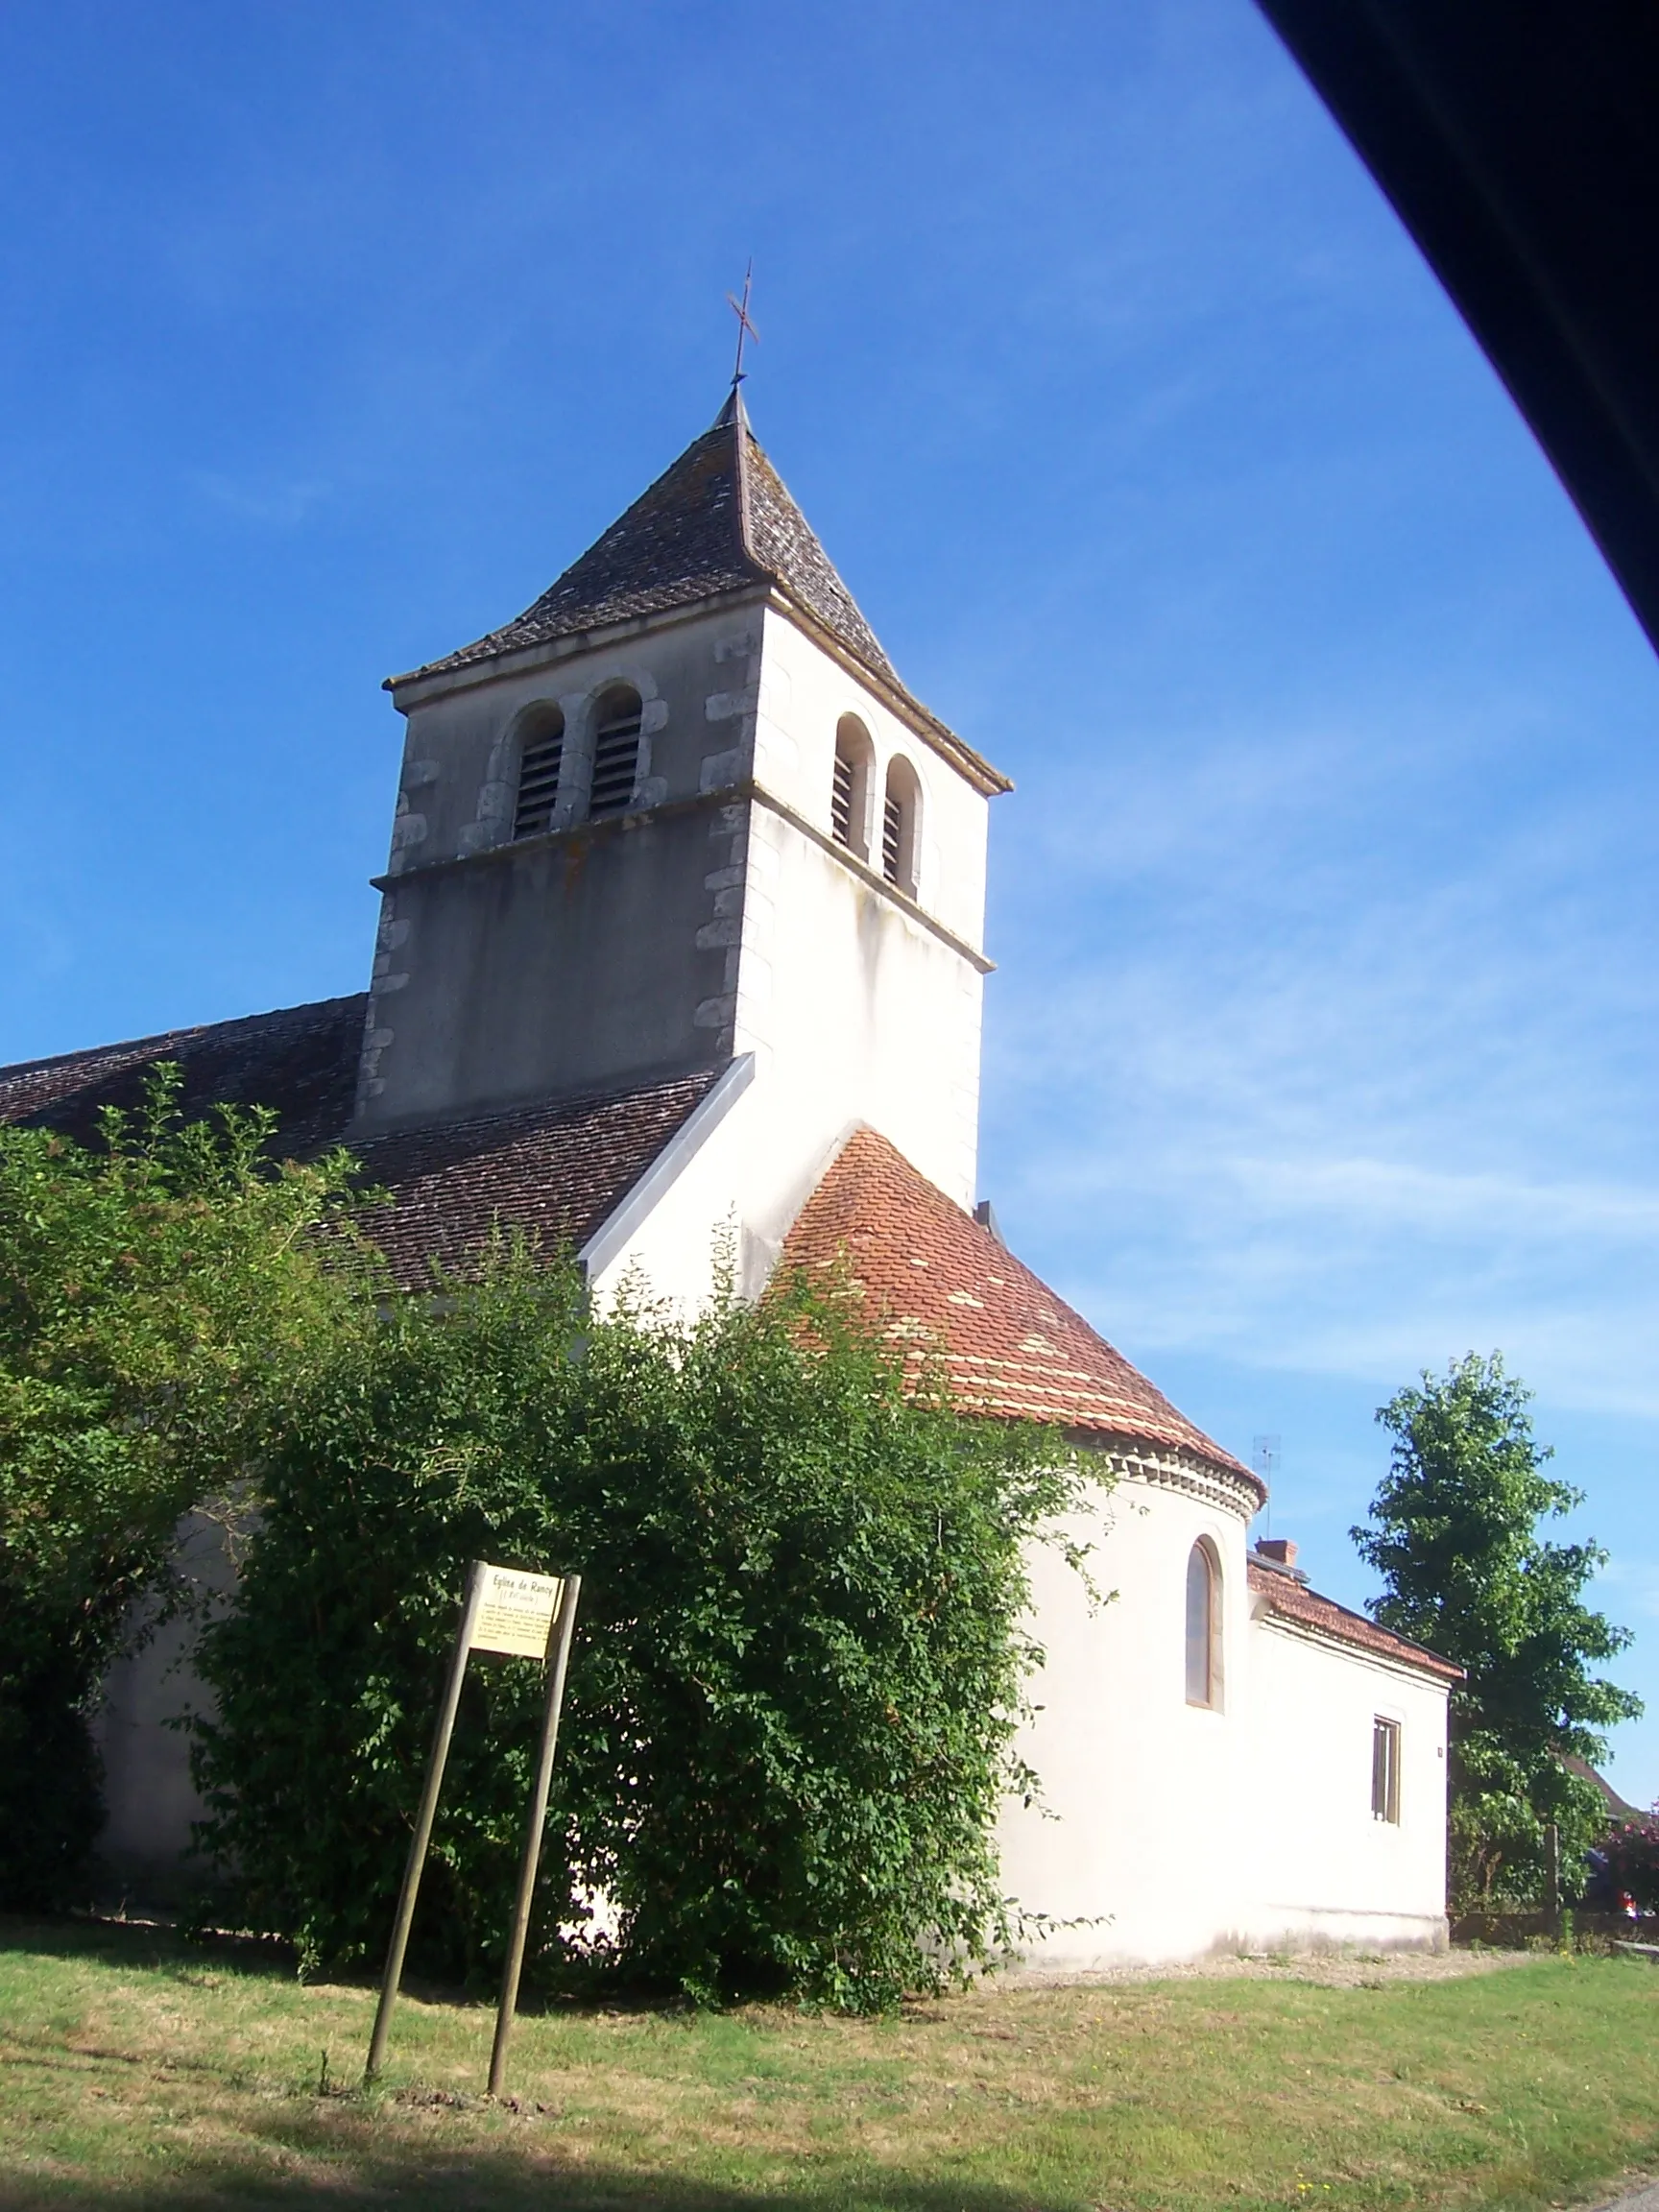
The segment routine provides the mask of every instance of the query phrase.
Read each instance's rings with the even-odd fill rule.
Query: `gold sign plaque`
[[[562,1578],[528,1573],[485,1563],[480,1566],[483,1587],[470,1641],[473,1648],[509,1654],[544,1658],[563,1586]]]

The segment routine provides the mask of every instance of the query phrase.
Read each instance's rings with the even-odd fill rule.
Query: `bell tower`
[[[623,1093],[671,1076],[745,1065],[752,1157],[774,1162],[772,1198],[733,1192],[733,1210],[770,1244],[841,1133],[862,1119],[880,1129],[950,1194],[971,1203],[974,1168],[987,800],[1008,782],[908,693],[752,432],[736,388],[716,421],[523,614],[482,639],[387,684],[408,727],[360,1069],[355,1129],[363,1134],[488,1115],[545,1100]]]

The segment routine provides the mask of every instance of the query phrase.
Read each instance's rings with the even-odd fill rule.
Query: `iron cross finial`
[[[729,291],[727,301],[737,320],[738,326],[734,366],[732,387],[734,392],[744,378],[743,356],[746,338],[759,343],[759,334],[751,321],[748,311],[752,279],[753,262],[751,257],[746,267],[741,301]]]

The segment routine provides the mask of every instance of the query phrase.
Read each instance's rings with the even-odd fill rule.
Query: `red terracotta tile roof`
[[[854,1133],[813,1192],[784,1243],[781,1264],[817,1270],[844,1262],[894,1331],[917,1330],[941,1352],[960,1403],[974,1408],[1187,1452],[1262,1490],[1257,1478],[1183,1416],[1144,1377],[990,1234],[920,1173],[887,1140],[866,1127]]]
[[[1462,1680],[1464,1671],[1449,1660],[1384,1628],[1367,1617],[1352,1611],[1318,1594],[1293,1575],[1251,1561],[1247,1563],[1248,1589],[1266,1598],[1268,1614],[1449,1681]]]
[[[614,1094],[526,1107],[351,1142],[369,1182],[390,1194],[390,1204],[373,1209],[365,1222],[404,1284],[422,1282],[429,1258],[458,1270],[487,1242],[493,1224],[521,1232],[549,1250],[566,1241],[579,1247],[617,1206],[711,1086],[718,1070],[707,1069]],[[357,996],[171,1032],[0,1070],[0,1122],[51,1126],[82,1142],[96,1142],[100,1107],[136,1108],[147,1070],[164,1059],[181,1068],[181,1109],[195,1117],[216,1103],[270,1106],[278,1116],[275,1149],[293,1158],[310,1157],[349,1140],[366,1002]]]

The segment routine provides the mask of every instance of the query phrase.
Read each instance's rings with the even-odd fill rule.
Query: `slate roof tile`
[[[353,1146],[370,1182],[391,1191],[392,1205],[366,1214],[366,1227],[406,1286],[421,1282],[430,1260],[461,1272],[488,1240],[493,1224],[522,1234],[548,1254],[565,1243],[579,1249],[627,1194],[710,1088],[718,1071],[707,1069],[619,1094],[539,1106],[372,1138]]]
[[[96,1135],[99,1112],[106,1105],[132,1111],[142,1101],[145,1072],[158,1061],[177,1062],[182,1072],[181,1107],[194,1118],[213,1104],[268,1105],[276,1110],[282,1148],[301,1155],[336,1142],[351,1115],[368,997],[358,994],[0,1068],[0,1123],[37,1121],[87,1142]]]
[[[1190,1453],[1262,1490],[1258,1478],[1184,1417],[1152,1383],[986,1230],[930,1183],[885,1138],[865,1127],[851,1136],[802,1211],[783,1246],[782,1264],[815,1270],[843,1262],[895,1334],[913,1334],[937,1349],[963,1407]]]
[[[457,669],[630,617],[671,610],[727,590],[769,583],[777,586],[869,669],[896,687],[899,680],[864,616],[750,428],[741,401],[729,402],[714,425],[694,442],[528,610],[499,630],[392,682],[399,684]]]

